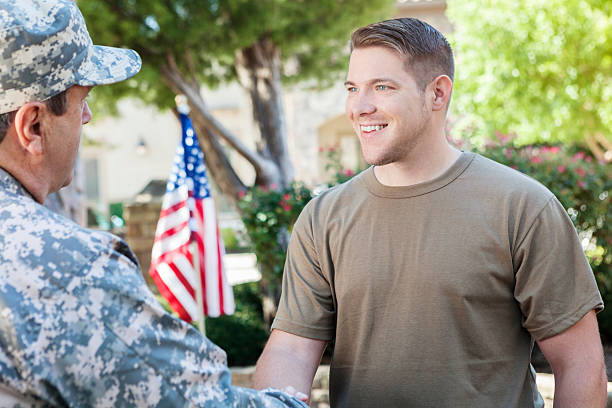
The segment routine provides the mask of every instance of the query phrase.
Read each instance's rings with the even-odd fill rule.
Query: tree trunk
[[[261,298],[263,313],[263,319],[268,330],[270,329],[275,317],[277,311],[281,293],[281,286],[275,279],[271,279],[270,275],[266,273],[266,271],[261,270],[262,277],[259,283],[259,293]]]
[[[191,117],[212,178],[225,196],[231,201],[236,202],[239,191],[245,191],[247,187],[240,179],[234,170],[220,142],[222,138],[231,147],[252,164],[256,174],[256,185],[280,184],[280,170],[273,157],[267,157],[260,152],[254,152],[245,146],[241,141],[214,118],[207,108],[202,98],[197,84],[193,84],[184,77],[176,65],[173,56],[169,54],[167,58],[168,64],[162,67],[161,71],[167,84],[176,94],[183,94],[187,97],[191,112]]]
[[[250,46],[239,51],[236,56],[236,69],[240,83],[249,93],[252,102],[253,116],[259,130],[258,152],[264,157],[274,162],[278,168],[277,179],[272,181],[279,187],[288,187],[293,180],[294,170],[288,153],[286,123],[282,101],[281,64],[280,49],[269,38],[263,38]],[[263,179],[255,184],[264,184]]]
[[[600,133],[596,133],[595,135],[586,135],[585,140],[589,148],[597,160],[603,163],[612,163],[612,142],[607,139],[604,135]]]

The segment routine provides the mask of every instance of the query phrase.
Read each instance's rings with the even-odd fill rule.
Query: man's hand
[[[572,327],[557,335],[537,342],[539,347],[551,365],[555,379],[554,408],[561,408],[580,407],[601,408],[606,406],[607,392],[607,377],[603,357],[603,351],[600,339],[596,317],[594,311],[590,311]]]
[[[296,390],[293,386],[288,386],[280,390],[284,393],[292,397],[294,397],[305,403],[308,402],[308,395],[305,394]]]
[[[271,387],[283,390],[290,387],[297,391],[294,397],[308,403],[313,379],[326,345],[325,341],[306,338],[274,329],[257,364],[253,382],[254,388],[259,389]]]

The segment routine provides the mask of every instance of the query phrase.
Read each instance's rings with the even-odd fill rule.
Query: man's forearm
[[[273,330],[269,340],[257,364],[253,382],[254,388],[261,389],[269,387],[281,389],[290,386],[309,396],[314,376],[322,355],[326,342],[302,337],[278,330]]]
[[[588,407],[589,408],[605,408],[607,399],[607,377],[604,366],[599,369],[591,370],[592,374],[588,375],[588,371],[576,367],[569,372],[561,373],[555,373],[555,381],[554,408]]]
[[[287,386],[292,386],[298,391],[310,396],[312,383],[317,365],[313,366],[311,362],[302,360],[296,357],[295,353],[288,349],[271,347],[273,348],[266,348],[257,363],[256,370],[253,381],[254,388],[259,389],[270,387],[281,389]]]

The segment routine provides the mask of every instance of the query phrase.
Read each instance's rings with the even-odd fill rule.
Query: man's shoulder
[[[551,191],[538,181],[523,173],[517,170],[478,154],[475,154],[475,158],[466,175],[475,183],[486,188],[491,195],[495,194],[499,196],[521,196],[535,200],[548,201],[553,195]]]
[[[94,257],[111,256],[115,252],[125,255],[133,262],[137,264],[136,259],[123,240],[108,233],[84,228],[71,220],[48,209],[28,197],[9,194],[0,194],[0,225],[2,242],[0,244],[4,249],[0,255],[0,260],[4,262],[27,262],[40,264],[47,262],[54,264],[87,264]]]
[[[315,197],[308,203],[307,207],[319,210],[332,207],[338,204],[342,205],[349,201],[353,201],[362,193],[367,191],[363,179],[368,169],[366,169],[356,175],[347,181],[343,183],[333,186],[324,191]]]

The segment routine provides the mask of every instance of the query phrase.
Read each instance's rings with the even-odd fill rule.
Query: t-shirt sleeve
[[[323,271],[314,239],[312,214],[313,206],[308,205],[297,220],[292,233],[286,259],[282,284],[282,292],[279,307],[272,328],[309,338],[328,341],[333,339],[335,332],[336,304],[331,284],[330,271]]]
[[[524,317],[523,325],[536,340],[542,340],[560,333],[571,327],[592,309],[599,311],[603,309],[603,303],[592,271],[583,250],[574,227],[565,209],[556,198],[552,197],[536,217],[534,221],[528,228],[513,254],[513,261],[516,279],[514,295],[518,302]]]

